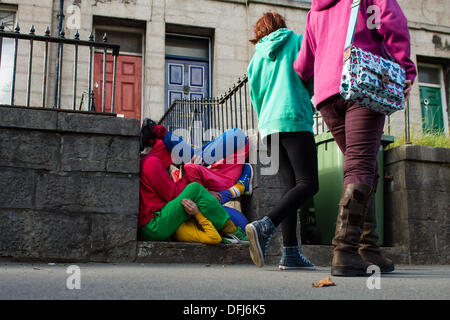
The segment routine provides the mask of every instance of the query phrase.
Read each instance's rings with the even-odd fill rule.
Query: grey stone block
[[[138,212],[139,200],[139,180],[137,175],[126,175],[122,176],[111,174],[106,174],[98,173],[94,174],[74,173],[42,173],[37,177],[36,198],[36,208],[41,209],[53,209],[62,210],[67,212],[90,213],[110,213],[129,214]]]
[[[130,173],[138,174],[140,169],[139,152],[140,143],[138,138],[131,138],[109,136],[91,135],[74,135],[71,134],[62,136],[61,170],[66,171],[88,171]]]
[[[407,196],[406,203],[408,209],[407,214],[409,220],[427,220],[444,221],[449,212],[449,193],[447,192],[422,190],[408,190],[404,192]],[[403,216],[406,212],[402,212]]]
[[[248,245],[240,244],[223,244],[213,245],[197,243],[175,242],[138,242],[137,262],[160,263],[193,263],[216,264],[252,264],[249,252]]]
[[[18,107],[4,106],[0,106],[0,127],[12,128],[48,130],[52,131],[56,130],[57,118],[57,112],[53,110],[49,109],[29,108]]]
[[[136,259],[137,241],[137,225],[138,215],[137,212],[135,214],[125,215],[116,215],[112,214],[100,215],[92,215],[91,236],[91,261],[103,261],[107,262],[120,261],[133,261]]]
[[[26,251],[24,238],[25,234],[25,226],[24,215],[19,211],[0,209],[0,256],[12,257],[19,256],[26,256],[27,252]]]
[[[384,173],[385,177],[390,177],[387,179],[385,179],[384,189],[385,193],[389,193],[398,191],[406,189],[405,164],[402,160],[402,162],[397,162],[387,165],[385,165],[384,169]]]
[[[30,170],[0,167],[0,208],[33,208],[33,201],[35,182],[35,175],[34,171]]]
[[[140,133],[140,122],[136,119],[132,119],[120,118],[108,115],[95,115],[87,114],[67,113],[59,112],[57,120],[57,130],[64,132],[71,132],[88,133],[109,135],[132,136],[139,137]]]
[[[440,225],[439,221],[434,220],[430,221],[414,220],[409,220],[410,243],[409,244],[412,255],[416,252],[425,252],[431,255],[439,254],[440,250],[439,245],[439,240],[443,235],[439,233],[440,229]]]
[[[432,147],[416,145],[403,145],[398,147],[387,150],[384,157],[385,165],[389,165],[396,162],[404,160],[419,161],[425,162],[442,163],[448,163],[450,158],[450,148],[444,148]]]
[[[32,258],[44,260],[59,261],[87,261],[89,257],[89,216],[69,215],[58,213],[39,212],[31,210],[22,210],[20,211],[1,211],[0,215],[8,228],[5,233],[2,232],[0,243],[0,256],[11,256],[16,258],[27,259]]]
[[[432,192],[442,191],[447,193],[450,189],[450,170],[447,166],[443,166],[437,163],[409,161],[404,161],[405,180],[405,187],[409,190],[418,190],[423,191],[428,190]]]
[[[70,215],[62,213],[39,213],[27,217],[26,222],[26,227],[28,234],[25,236],[27,249],[30,257],[43,258],[49,259],[78,260],[87,261],[89,257],[89,216],[77,215]]]
[[[60,136],[54,133],[34,130],[16,130],[4,128],[0,130],[0,166],[4,166],[50,170],[56,170],[59,162],[60,142]]]
[[[90,135],[78,135],[68,134],[62,136],[61,165],[61,170],[69,172],[72,171],[93,171],[106,172],[106,163],[108,158],[110,146],[113,137],[106,136]]]
[[[106,165],[107,172],[119,172],[134,173],[138,174],[140,171],[140,155],[139,157],[140,142],[138,138],[132,138],[114,137],[112,140]]]

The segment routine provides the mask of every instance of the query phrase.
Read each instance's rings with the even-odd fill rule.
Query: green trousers
[[[191,217],[186,213],[182,204],[182,199],[189,199],[196,203],[201,213],[212,222],[214,226],[217,230],[221,230],[224,226],[227,220],[230,218],[228,214],[216,198],[211,195],[201,184],[195,182],[190,184],[173,200],[169,202],[150,220],[148,224],[140,229],[141,238],[145,241],[163,241],[167,239],[187,220]]]

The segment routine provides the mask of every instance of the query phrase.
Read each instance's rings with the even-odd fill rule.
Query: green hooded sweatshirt
[[[310,100],[312,88],[307,89],[293,67],[294,62],[300,49],[303,36],[295,34],[292,30],[284,28],[273,32],[260,40],[256,45],[256,51],[248,67],[248,77],[251,101],[258,116],[258,129],[262,139],[273,133],[284,132],[313,131],[313,116],[316,111]]]

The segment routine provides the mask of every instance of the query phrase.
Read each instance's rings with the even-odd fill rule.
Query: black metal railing
[[[244,75],[243,80],[239,79],[237,83],[224,94],[217,98],[193,99],[195,100],[183,99],[174,101],[160,120],[159,123],[167,127],[169,131],[178,131],[185,140],[196,146],[200,145],[216,137],[227,130],[233,128],[239,128],[247,132],[257,127],[257,121],[250,101],[248,89],[248,78]]]
[[[73,69],[72,92],[72,109],[76,111],[77,96],[79,53],[79,47],[89,47],[88,87],[88,111],[95,111],[93,103],[93,91],[92,87],[93,77],[93,56],[95,50],[103,50],[103,70],[102,101],[101,112],[105,112],[106,94],[106,63],[108,54],[113,55],[113,78],[111,104],[111,112],[114,114],[117,60],[121,45],[109,43],[106,33],[103,38],[103,42],[96,42],[92,33],[90,35],[88,41],[81,40],[77,31],[73,39],[66,38],[63,30],[58,37],[54,37],[50,36],[50,30],[47,26],[44,36],[36,35],[34,26],[32,26],[28,34],[20,33],[20,26],[17,24],[13,32],[6,32],[3,23],[0,26],[0,45],[4,38],[13,39],[14,44],[11,91],[10,100],[10,105],[14,106],[15,102],[17,75],[18,58],[19,40],[27,41],[29,44],[26,99],[26,106],[29,107],[31,102],[33,59],[33,52],[35,42],[43,43],[44,48],[43,63],[41,101],[42,107],[46,107],[48,85],[49,63],[49,44],[54,43],[58,44],[57,51],[57,68],[55,76],[55,101],[52,108],[61,109],[61,104],[63,80],[64,46],[68,45],[73,46]],[[80,99],[84,99],[85,91]]]
[[[257,118],[252,106],[249,96],[248,83],[248,77],[244,75],[243,80],[239,79],[237,83],[219,98],[212,98],[196,100],[183,99],[174,101],[158,123],[166,126],[169,131],[174,131],[178,130],[188,136],[181,136],[192,144],[198,146],[212,139],[216,136],[231,128],[240,128],[246,132],[257,129]],[[314,115],[314,134],[317,135],[329,131],[319,112]],[[409,145],[410,141],[409,106],[407,102],[404,111],[404,127],[405,143]],[[387,134],[391,135],[391,120],[389,116],[386,118],[387,124]],[[215,131],[215,135],[210,133]],[[197,143],[192,143],[195,139]],[[200,140],[200,131],[202,135]]]

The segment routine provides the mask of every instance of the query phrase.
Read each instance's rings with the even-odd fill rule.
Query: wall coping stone
[[[140,135],[140,121],[136,119],[118,118],[114,113],[98,113],[58,109],[27,107],[0,105],[0,127],[50,131],[63,132],[89,133],[96,134],[126,136],[134,136],[136,137]]]
[[[450,148],[434,147],[425,146],[417,145],[403,145],[384,151],[384,165],[386,166],[397,162],[406,160],[413,161],[427,162],[444,163],[450,163]]]

